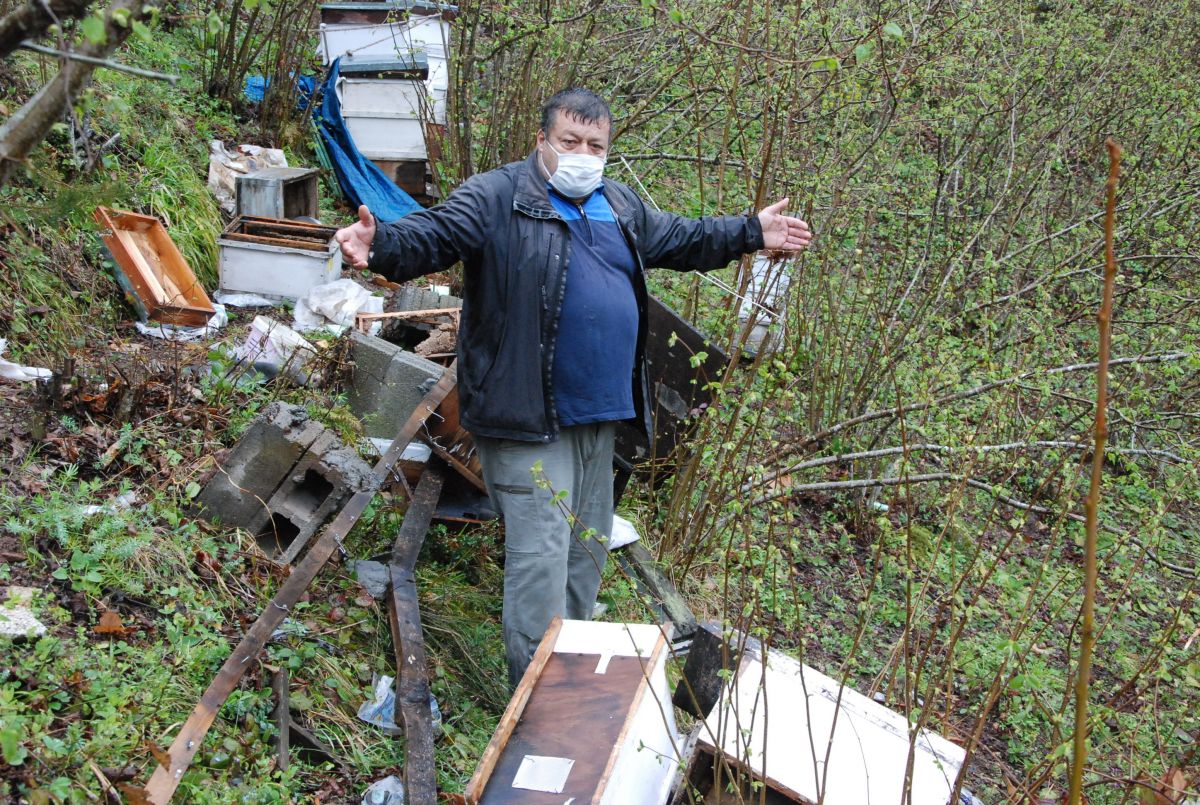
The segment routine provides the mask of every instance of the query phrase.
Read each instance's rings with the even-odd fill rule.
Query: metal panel
[[[707,383],[720,380],[729,361],[725,353],[658,299],[650,297],[648,301],[646,355],[651,397],[653,403],[654,441],[653,452],[641,428],[627,423],[620,424],[617,431],[616,455],[629,465],[638,465],[652,457],[662,460],[671,454],[682,432],[690,426],[694,411],[711,400],[711,393],[705,389]],[[692,357],[702,352],[707,357],[696,367],[691,366]]]

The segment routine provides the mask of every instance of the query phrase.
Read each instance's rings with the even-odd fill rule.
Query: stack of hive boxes
[[[359,151],[410,194],[420,197],[426,194],[427,159],[438,156],[437,146],[446,122],[449,69],[450,25],[458,7],[424,0],[387,0],[383,2],[332,2],[321,5],[320,53],[326,64],[341,57],[338,91],[346,126]]]

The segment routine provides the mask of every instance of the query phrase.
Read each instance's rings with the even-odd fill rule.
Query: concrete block
[[[463,301],[459,298],[451,295],[444,295],[409,284],[405,284],[395,292],[391,305],[391,309],[400,311],[423,310],[460,307]]]
[[[353,375],[347,397],[349,407],[362,421],[368,437],[393,438],[424,397],[423,383],[442,377],[443,367],[387,341],[357,332],[352,333],[350,359],[354,365]]]
[[[374,487],[376,480],[373,471],[358,455],[321,424],[310,419],[303,408],[278,402],[268,406],[221,465],[197,498],[200,516],[252,532],[266,554],[281,563],[293,563],[314,533],[356,492]]]

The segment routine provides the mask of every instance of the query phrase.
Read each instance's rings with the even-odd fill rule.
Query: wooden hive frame
[[[193,327],[205,325],[216,312],[206,292],[159,219],[134,212],[98,207],[93,215],[102,229],[101,236],[123,275],[144,307],[148,319],[159,323]]]

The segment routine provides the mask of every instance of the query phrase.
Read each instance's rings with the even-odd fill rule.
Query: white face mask
[[[585,197],[592,193],[601,182],[605,165],[605,158],[587,154],[559,153],[547,140],[546,144],[557,156],[557,168],[549,180],[551,185],[567,198],[576,199]]]

